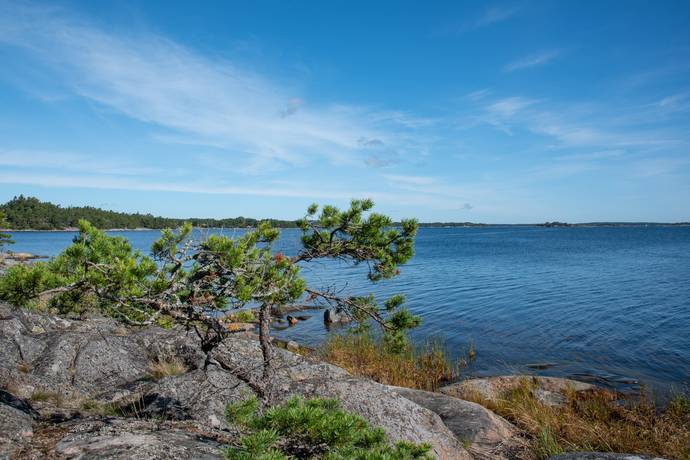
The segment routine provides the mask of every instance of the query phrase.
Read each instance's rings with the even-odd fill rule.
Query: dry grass
[[[646,454],[673,459],[690,459],[690,401],[684,397],[678,397],[663,411],[644,398],[621,400],[621,395],[603,390],[567,394],[568,403],[562,407],[549,406],[541,403],[533,395],[533,385],[529,379],[525,379],[496,400],[488,400],[478,394],[465,394],[464,398],[481,404],[514,423],[531,435],[533,452],[536,458],[542,459],[559,453],[573,451],[598,451]]]
[[[322,347],[320,351],[322,359],[345,369],[355,375],[364,376],[381,383],[392,385],[433,391],[439,388],[442,384],[455,378],[457,374],[457,366],[453,366],[444,347],[437,342],[431,342],[426,346],[419,349],[411,349],[401,354],[397,354],[387,351],[380,341],[375,339],[368,335],[345,334],[332,336]]]
[[[49,402],[58,407],[63,407],[65,402],[64,397],[62,393],[49,391],[39,390],[35,390],[31,395],[30,400],[33,402]]]
[[[184,362],[180,359],[176,357],[171,357],[164,359],[160,359],[152,363],[149,367],[149,377],[156,381],[166,377],[184,374],[188,369]]]

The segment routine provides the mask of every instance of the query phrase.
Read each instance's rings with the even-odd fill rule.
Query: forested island
[[[16,230],[56,230],[75,229],[80,219],[85,219],[94,224],[97,228],[108,229],[151,229],[176,228],[189,221],[194,227],[230,228],[254,227],[259,223],[260,219],[240,217],[220,219],[206,218],[190,218],[182,219],[161,217],[150,214],[116,212],[89,206],[62,207],[53,203],[41,201],[37,198],[20,195],[0,206],[0,212],[4,213],[9,229]],[[295,221],[268,219],[272,226],[283,228],[296,227]]]
[[[273,226],[279,228],[297,228],[296,220],[262,219],[244,217],[224,218],[220,219],[191,217],[187,218],[170,218],[139,213],[128,213],[102,209],[90,206],[72,206],[64,207],[32,197],[20,195],[0,206],[0,213],[4,214],[8,230],[76,230],[80,219],[86,219],[99,229],[158,229],[179,227],[185,223],[191,223],[193,227],[212,228],[254,228],[262,221],[267,221]],[[545,223],[523,224],[492,224],[468,222],[419,222],[420,227],[442,228],[446,227],[529,226],[540,226],[549,228],[564,227],[612,227],[677,226],[690,226],[690,222],[667,223],[647,222],[607,222],[567,223],[554,221]]]

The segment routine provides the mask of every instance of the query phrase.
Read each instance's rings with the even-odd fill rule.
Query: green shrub
[[[252,310],[242,310],[232,315],[232,318],[234,321],[246,323],[252,322],[256,320],[254,313]]]
[[[237,425],[247,430],[237,446],[227,447],[226,452],[227,458],[234,460],[256,459],[321,458],[332,460],[358,459],[365,460],[398,460],[427,459],[430,446],[426,444],[418,445],[408,442],[401,442],[391,445],[384,431],[380,428],[371,428],[363,418],[340,408],[338,400],[317,398],[306,400],[299,397],[292,397],[286,404],[266,409],[261,416],[258,412],[259,402],[254,397],[228,406],[226,412],[228,423]]]
[[[0,299],[4,300],[18,306],[28,306],[29,302],[42,292],[68,283],[60,274],[54,272],[47,263],[41,262],[37,262],[29,265],[22,264],[13,266],[7,270],[4,276],[0,277]]]

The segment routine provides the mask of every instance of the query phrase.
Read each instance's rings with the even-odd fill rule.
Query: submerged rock
[[[328,324],[341,323],[347,323],[351,321],[351,319],[348,315],[341,312],[335,309],[326,309],[324,312],[324,322]]]

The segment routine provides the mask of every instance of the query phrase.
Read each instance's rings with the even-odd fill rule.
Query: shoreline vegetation
[[[679,393],[674,395],[664,407],[660,406],[641,390],[639,394],[627,394],[585,383],[561,378],[517,375],[462,379],[462,371],[467,361],[474,359],[474,351],[470,350],[466,357],[455,363],[451,361],[442,343],[435,342],[397,354],[388,353],[380,342],[368,335],[332,335],[315,354],[323,360],[343,368],[352,374],[371,379],[382,384],[440,393],[478,404],[515,425],[522,433],[528,449],[519,457],[542,459],[569,452],[597,451],[604,452],[622,452],[660,456],[670,459],[690,459],[690,394]]]
[[[267,221],[275,228],[298,228],[297,221],[273,219],[261,219],[241,217],[217,219],[213,218],[167,218],[149,214],[117,212],[89,206],[81,207],[62,207],[49,202],[43,202],[37,198],[20,195],[0,206],[0,212],[5,213],[6,228],[0,228],[0,231],[21,232],[77,232],[79,220],[85,219],[104,231],[148,231],[179,227],[185,223],[191,223],[194,228],[217,229],[255,228],[261,221]],[[469,222],[420,222],[417,226],[425,228],[503,227],[544,227],[548,228],[573,227],[690,227],[690,222],[665,223],[661,222],[602,222],[570,223],[554,221],[550,222],[525,224],[493,224]],[[399,226],[400,222],[393,222],[393,226]]]

